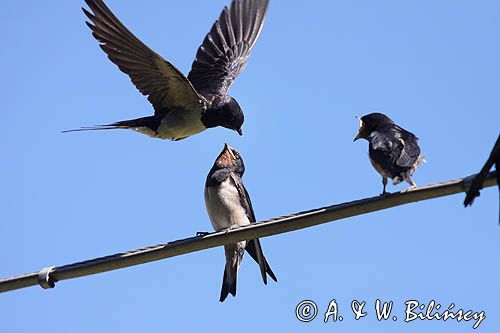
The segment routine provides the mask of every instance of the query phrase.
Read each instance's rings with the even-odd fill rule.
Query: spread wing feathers
[[[271,269],[263,253],[260,243],[259,239],[254,239],[247,242],[246,250],[250,255],[259,265],[262,277],[265,284],[267,284],[267,279],[266,272],[274,281],[278,281],[275,275]],[[256,222],[256,218],[254,212],[250,198],[250,197],[240,177],[235,177],[232,173],[231,176],[239,194],[241,204],[244,208],[246,212],[248,218],[251,223]]]
[[[269,0],[233,0],[229,9],[225,7],[219,18],[214,24],[198,50],[190,72],[188,78],[198,92],[210,101],[217,97],[224,97],[233,81],[245,67],[249,56],[262,29],[268,6]]]
[[[417,137],[413,134],[400,128],[396,128],[390,131],[378,132],[374,132],[370,141],[370,150],[372,150],[372,156],[379,159],[381,164],[385,166],[385,169],[390,170],[398,167],[403,168],[412,168],[419,160],[420,154],[420,150]]]
[[[170,63],[157,54],[143,43],[127,29],[101,0],[85,0],[92,13],[83,8],[84,12],[92,23],[86,22],[96,39],[100,42],[100,46],[108,56],[110,60],[118,66],[121,71],[129,75],[132,82],[142,94],[148,96],[148,100],[152,103],[156,112],[160,112],[177,107],[184,107],[195,104],[200,103],[200,97],[185,76]]]

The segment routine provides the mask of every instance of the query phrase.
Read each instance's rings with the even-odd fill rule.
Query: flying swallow
[[[213,227],[217,231],[244,226],[256,222],[255,215],[249,195],[243,183],[242,178],[245,169],[243,161],[240,155],[237,151],[226,144],[216,160],[207,177],[204,192],[206,208]],[[272,271],[263,253],[259,239],[247,240],[224,246],[226,261],[220,297],[220,302],[224,301],[229,294],[236,295],[237,275],[245,250],[259,265],[264,284],[267,284],[267,275],[277,282],[277,278]]]
[[[382,177],[383,187],[382,195],[386,194],[387,179],[390,178],[395,186],[403,181],[408,182],[413,189],[416,185],[412,178],[413,174],[419,165],[424,161],[424,157],[421,152],[418,142],[418,138],[412,133],[395,124],[390,118],[383,114],[379,113],[373,113],[363,116],[360,120],[360,126],[359,131],[354,140],[365,139],[369,142],[369,157],[373,166]]]
[[[244,115],[237,101],[227,93],[234,80],[245,67],[250,54],[262,29],[266,15],[269,0],[233,0],[229,8],[225,7],[198,50],[189,75],[185,77],[176,67],[149,48],[122,24],[102,0],[85,0],[90,10],[82,9],[91,22],[85,22],[92,31],[92,35],[100,42],[100,47],[120,70],[128,75],[138,90],[147,97],[154,109],[154,115],[136,119],[120,121],[109,124],[70,130],[64,132],[94,130],[123,129],[131,129],[155,138],[175,140],[180,140],[214,127],[221,126],[235,131],[242,135],[242,125],[244,121]]]

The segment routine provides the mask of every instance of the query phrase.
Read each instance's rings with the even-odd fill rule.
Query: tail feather
[[[220,297],[219,301],[222,302],[226,299],[229,294],[233,295],[233,297],[236,296],[237,276],[237,268],[233,273],[235,274],[229,274],[233,276],[230,280],[227,273],[227,269],[224,270],[224,275],[222,285]]]
[[[277,283],[277,279],[266,259],[263,253],[260,243],[259,239],[255,239],[247,242],[246,250],[249,254],[259,265],[264,284],[267,284],[267,278],[266,273]]]
[[[238,242],[238,243],[226,245],[224,246],[226,261],[220,297],[220,302],[222,302],[227,298],[228,294],[236,295],[237,278],[237,274],[243,257],[245,246],[245,242]]]
[[[225,266],[220,297],[220,302],[223,302],[229,294],[236,296],[237,278],[238,271],[245,249],[249,254],[259,265],[264,283],[267,284],[267,274],[277,283],[277,278],[271,269],[262,251],[259,239],[254,239],[246,242],[240,242],[235,244],[225,245],[226,264]]]
[[[121,129],[125,129],[129,127],[121,127],[114,124],[109,124],[107,125],[97,125],[89,127],[82,127],[75,129],[65,130],[60,133],[64,133],[77,132],[88,131],[95,131],[104,130]]]
[[[144,127],[149,128],[152,130],[155,130],[156,125],[155,118],[152,116],[148,117],[145,117],[129,120],[115,122],[110,124],[102,125],[98,125],[87,127],[83,127],[76,129],[65,130],[61,132],[63,133],[73,132],[88,131],[106,130],[119,129],[131,129]]]

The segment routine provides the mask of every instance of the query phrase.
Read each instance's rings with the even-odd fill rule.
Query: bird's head
[[[354,141],[361,139],[368,139],[371,133],[375,131],[395,124],[390,118],[383,114],[379,113],[372,113],[359,118],[358,116],[359,122],[359,130],[357,135],[354,139]]]
[[[244,122],[244,115],[242,109],[238,103],[233,97],[229,97],[228,99],[222,106],[219,110],[220,116],[220,126],[236,131],[240,136],[244,135],[241,128]]]
[[[226,143],[222,151],[217,158],[214,165],[214,169],[229,169],[241,175],[243,174],[245,169],[243,161],[239,153],[235,149],[231,147]]]

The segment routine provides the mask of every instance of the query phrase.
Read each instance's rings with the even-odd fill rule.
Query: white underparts
[[[250,224],[245,210],[241,204],[239,193],[231,177],[229,177],[218,186],[208,187],[205,190],[205,200],[207,211],[213,227],[217,231],[226,229],[228,228],[242,226]]]

